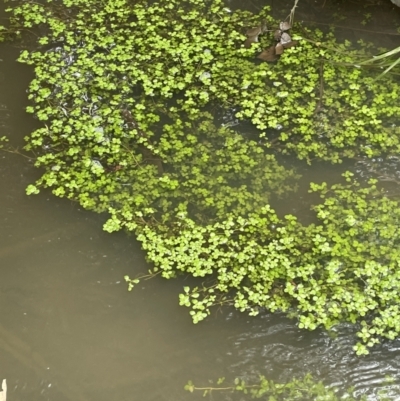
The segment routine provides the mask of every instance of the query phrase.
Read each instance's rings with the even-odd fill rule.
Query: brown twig
[[[299,0],[295,0],[294,4],[292,8],[288,17],[286,18],[289,18],[289,22],[291,26],[293,26],[295,10],[297,6]]]
[[[5,152],[19,155],[28,159],[31,160],[34,158],[29,156],[22,154],[24,153],[19,152],[18,149],[10,149],[0,148],[0,151],[4,151]]]
[[[316,107],[314,113],[314,115],[318,113],[320,110],[322,106],[322,103],[324,91],[323,69],[323,61],[321,61],[320,66],[320,70],[319,72],[320,76],[319,95],[319,99]]]

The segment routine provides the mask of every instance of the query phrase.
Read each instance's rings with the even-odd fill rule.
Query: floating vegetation
[[[351,401],[366,401],[367,397],[364,395],[360,397],[354,397],[352,393],[354,389],[349,389],[340,396],[336,393],[334,389],[326,387],[322,382],[316,380],[309,374],[300,379],[295,378],[285,383],[281,383],[270,380],[261,375],[257,382],[251,384],[238,378],[230,385],[225,384],[225,378],[219,378],[215,386],[197,387],[190,381],[186,384],[185,389],[190,392],[201,391],[204,397],[210,395],[220,392],[226,393],[227,392],[248,395],[248,399],[261,399],[270,401],[315,400],[321,400],[338,401],[342,400]],[[378,395],[377,400],[387,401],[385,392],[381,391]]]
[[[161,0],[156,2],[119,0],[68,0],[41,4],[28,0],[9,8],[13,31],[37,30],[37,49],[22,51],[18,61],[34,66],[35,76],[29,87],[30,112],[44,125],[26,138],[26,150],[36,155],[36,166],[42,169],[42,176],[26,189],[29,195],[48,187],[55,195],[77,201],[86,209],[111,214],[103,229],[111,232],[122,229],[135,232],[153,265],[149,275],[159,274],[168,279],[184,273],[207,280],[197,287],[185,287],[179,303],[188,307],[195,323],[207,317],[213,305],[233,304],[238,309],[256,315],[261,309],[285,311],[298,319],[299,326],[311,330],[320,327],[328,328],[345,321],[360,324],[359,341],[355,350],[361,355],[382,338],[394,339],[400,332],[399,203],[371,180],[364,187],[348,172],[342,185],[311,184],[311,190],[320,194],[322,204],[315,205],[316,222],[306,227],[293,216],[279,217],[270,205],[272,197],[294,196],[299,176],[291,166],[277,161],[287,154],[308,162],[322,160],[339,163],[348,158],[368,158],[400,152],[400,84],[389,72],[377,82],[375,71],[353,67],[355,60],[368,57],[366,47],[355,51],[349,42],[337,43],[333,35],[306,29],[292,22],[274,21],[267,6],[256,15],[246,11],[230,11],[221,0]],[[235,123],[219,126],[214,110],[224,110]],[[252,127],[249,136],[233,130],[236,121]],[[139,280],[126,276],[131,289]]]

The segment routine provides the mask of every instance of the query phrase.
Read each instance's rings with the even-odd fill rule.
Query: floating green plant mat
[[[168,0],[158,2],[118,0],[67,0],[38,4],[29,0],[8,10],[12,13],[10,32],[31,29],[38,35],[38,49],[22,52],[18,61],[34,66],[35,76],[29,87],[30,111],[44,124],[27,138],[26,149],[36,155],[36,166],[43,168],[42,178],[27,188],[28,195],[49,187],[55,195],[78,201],[86,209],[112,214],[104,229],[110,232],[124,228],[136,234],[154,267],[149,273],[171,278],[183,273],[208,279],[201,287],[185,288],[179,303],[190,307],[194,323],[206,318],[212,305],[229,303],[254,315],[262,308],[287,311],[298,317],[300,327],[311,329],[321,326],[328,328],[342,321],[360,322],[358,353],[363,353],[382,337],[395,338],[400,332],[399,314],[399,205],[372,182],[364,189],[347,174],[348,184],[331,187],[313,184],[311,190],[319,192],[324,202],[316,207],[317,223],[303,227],[294,216],[279,218],[270,205],[272,196],[293,196],[298,176],[292,168],[278,163],[276,155],[289,154],[311,162],[315,159],[340,163],[344,158],[395,153],[400,151],[400,129],[398,125],[400,84],[388,73],[377,82],[375,72],[348,66],[361,58],[370,58],[365,46],[355,52],[348,43],[338,44],[333,36],[272,20],[266,7],[256,15],[246,11],[231,11],[219,0]],[[254,128],[247,136],[215,121],[215,109],[228,113],[237,109],[236,118]],[[258,55],[275,50],[274,62],[267,62]],[[139,279],[126,278],[131,289]]]

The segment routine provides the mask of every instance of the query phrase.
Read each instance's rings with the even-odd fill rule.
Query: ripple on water
[[[376,399],[376,394],[381,390],[385,390],[391,399],[396,400],[400,399],[400,341],[387,341],[373,348],[368,356],[357,357],[353,351],[353,347],[357,339],[356,334],[357,328],[350,324],[343,324],[337,327],[330,333],[323,330],[308,332],[298,329],[295,324],[295,320],[290,320],[281,315],[265,314],[252,320],[245,326],[246,330],[232,336],[229,340],[233,347],[230,369],[232,376],[238,376],[248,380],[254,380],[261,374],[282,381],[290,380],[294,376],[300,376],[309,371],[317,380],[322,380],[328,385],[343,390],[354,386],[355,395],[367,394],[369,399]],[[393,381],[387,381],[390,375]]]

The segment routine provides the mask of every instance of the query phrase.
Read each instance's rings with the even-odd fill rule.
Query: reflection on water
[[[77,206],[44,193],[36,197],[26,197],[23,190],[37,175],[30,160],[0,152],[0,379],[7,378],[9,401],[87,401],[91,400],[102,401],[172,401],[202,399],[201,394],[190,395],[182,390],[189,378],[202,385],[221,376],[255,378],[260,373],[282,381],[310,370],[316,377],[342,389],[354,384],[357,394],[367,393],[372,397],[379,389],[386,388],[394,394],[400,394],[400,341],[394,341],[375,347],[367,357],[357,358],[353,352],[355,328],[345,325],[336,330],[335,337],[323,331],[305,332],[297,329],[294,322],[280,316],[265,315],[254,318],[226,309],[197,326],[193,325],[186,310],[178,306],[177,294],[187,282],[183,279],[170,282],[158,279],[145,282],[131,293],[127,293],[123,275],[147,270],[143,254],[134,239],[121,233],[110,235],[101,231],[103,217],[80,210]],[[3,46],[0,67],[0,136],[9,135],[16,146],[21,146],[23,136],[28,134],[36,124],[23,110],[25,106],[25,89],[30,77],[28,68],[14,64],[17,52]],[[385,378],[391,374],[396,380],[389,385]],[[215,395],[218,400],[230,399],[230,395]]]

